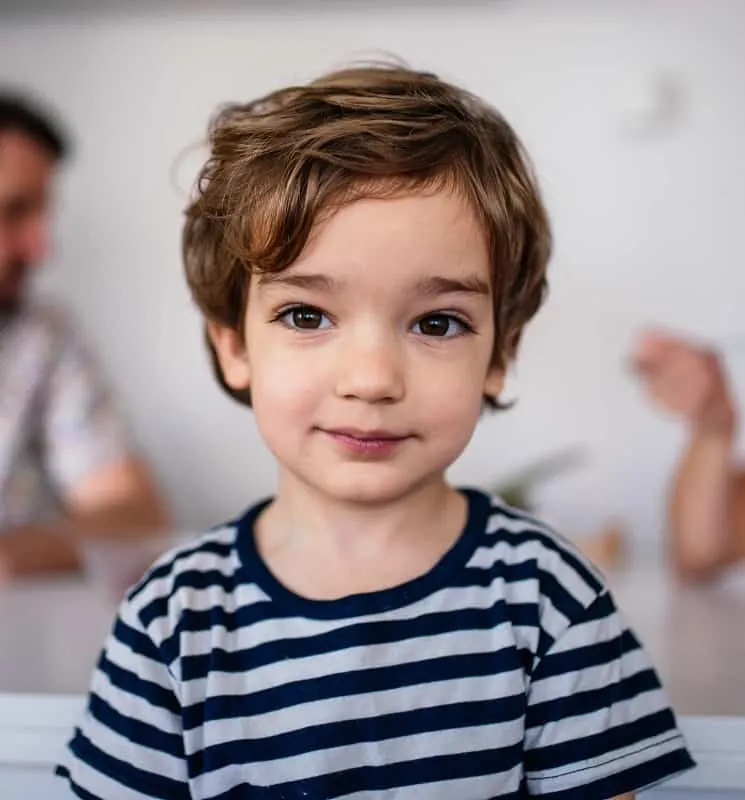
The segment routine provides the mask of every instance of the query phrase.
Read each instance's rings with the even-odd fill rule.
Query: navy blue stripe
[[[248,605],[244,605],[228,610],[222,605],[216,605],[202,610],[184,609],[179,620],[178,630],[174,632],[172,638],[178,638],[182,632],[189,632],[207,630],[218,626],[224,628],[229,634],[241,629],[247,629],[258,623],[281,620],[297,616],[294,612],[268,600],[258,600]]]
[[[63,766],[57,766],[54,774],[67,780],[74,795],[84,800],[104,800],[103,798],[97,797],[86,790],[74,781],[68,769]]]
[[[669,709],[665,709],[584,737],[575,737],[568,741],[531,749],[525,756],[525,764],[528,771],[540,771],[558,769],[585,760],[600,758],[621,748],[630,748],[650,739],[675,730],[675,721],[672,713]]]
[[[588,691],[576,691],[565,697],[560,697],[531,705],[528,711],[526,723],[527,728],[540,727],[552,722],[561,721],[597,711],[601,709],[609,709],[615,703],[631,700],[641,694],[659,689],[661,684],[654,672],[648,669],[617,682]]]
[[[168,616],[168,601],[181,589],[200,590],[220,588],[227,594],[233,594],[236,589],[236,573],[226,575],[216,569],[202,570],[192,568],[175,573],[173,583],[167,594],[155,598],[141,609],[139,616],[146,629],[154,620]]]
[[[616,613],[618,609],[610,593],[606,589],[595,598],[591,604],[586,609],[581,621],[583,622],[598,621]]]
[[[422,796],[426,798],[426,784],[491,775],[507,772],[520,764],[522,753],[522,741],[510,746],[410,760],[379,766],[363,766],[312,779],[282,784],[273,787],[277,797],[302,797],[329,800],[358,792],[381,792],[396,788],[423,785]]]
[[[691,768],[697,766],[685,749],[681,748],[638,765],[589,783],[583,783],[579,786],[561,791],[544,791],[540,796],[554,800],[587,800],[587,798],[609,798],[643,789]]]
[[[179,550],[170,561],[149,570],[141,580],[130,589],[126,599],[131,600],[137,597],[146,585],[155,580],[163,578],[176,571],[182,560],[197,554],[209,553],[221,557],[228,558],[234,553],[234,537],[225,542],[197,539],[193,546]]]
[[[384,691],[406,686],[420,686],[435,682],[485,676],[495,676],[508,671],[521,669],[519,659],[514,648],[508,647],[496,652],[460,655],[443,655],[437,658],[408,664],[398,664],[338,674],[333,674],[297,681],[291,681],[249,694],[250,683],[247,679],[247,692],[235,695],[213,695],[205,701],[183,707],[182,716],[185,731],[202,726],[206,720],[254,716],[308,702]]]
[[[188,785],[182,782],[173,780],[162,775],[146,772],[127,762],[122,761],[100,750],[79,732],[71,742],[69,746],[72,753],[95,770],[108,777],[113,781],[134,791],[139,792],[146,796],[163,800],[190,800]]]
[[[372,718],[352,719],[304,728],[257,739],[241,739],[216,745],[197,752],[190,759],[190,774],[198,774],[239,763],[277,760],[338,747],[432,733],[508,722],[521,718],[525,709],[525,698],[523,694],[491,700],[451,704],[405,711]]]
[[[117,733],[125,739],[153,750],[168,754],[176,758],[184,758],[183,742],[180,735],[161,730],[141,720],[126,716],[115,709],[99,696],[95,694],[91,694],[88,701],[88,709],[92,716],[105,727]]]
[[[618,635],[606,641],[596,642],[570,650],[548,653],[539,664],[533,679],[537,680],[580,671],[593,667],[613,663],[641,646],[629,630],[624,630]]]
[[[180,665],[181,680],[186,681],[205,677],[210,671],[244,673],[273,663],[334,653],[357,647],[370,647],[375,645],[396,644],[420,638],[493,629],[511,621],[506,617],[504,601],[498,600],[492,607],[483,609],[467,609],[428,614],[413,618],[362,622],[341,627],[321,634],[295,638],[277,639],[234,651],[217,648],[207,653],[183,656]],[[440,650],[444,646],[435,639],[432,646]]]
[[[544,657],[554,645],[556,639],[543,628],[539,628],[539,632],[538,641],[536,649],[536,654],[541,654],[540,658]],[[542,662],[539,660],[539,667]]]

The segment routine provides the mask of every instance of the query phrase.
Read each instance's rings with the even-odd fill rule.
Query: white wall
[[[527,338],[516,384],[521,400],[516,411],[485,421],[453,475],[461,482],[487,482],[553,448],[577,442],[587,443],[592,458],[580,472],[552,483],[542,494],[543,510],[570,534],[588,532],[610,514],[627,520],[639,542],[659,541],[664,484],[682,431],[647,406],[623,363],[638,328],[649,320],[714,339],[745,333],[739,310],[745,284],[742,231],[745,208],[745,48],[745,5],[737,0],[614,0],[558,3],[553,0],[458,4],[405,4],[373,10],[374,4],[249,6],[210,4],[210,12],[167,13],[167,3],[134,15],[112,0],[102,16],[81,10],[64,15],[0,16],[0,79],[33,88],[55,102],[76,132],[77,156],[63,183],[57,255],[46,282],[77,314],[82,329],[95,343],[139,440],[151,458],[185,525],[201,526],[224,518],[274,487],[274,470],[249,414],[228,402],[211,383],[201,345],[199,324],[182,283],[179,259],[180,212],[197,160],[192,156],[174,170],[177,154],[200,138],[210,111],[221,101],[247,98],[288,81],[302,80],[356,56],[387,50],[468,85],[501,108],[523,136],[536,161],[555,223],[557,246],[552,269],[553,297]],[[624,132],[623,104],[630,87],[662,69],[683,81],[687,102],[680,125],[663,135],[641,140]],[[732,350],[732,364],[745,381],[745,353]]]

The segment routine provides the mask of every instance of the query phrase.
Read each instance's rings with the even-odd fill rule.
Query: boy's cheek
[[[268,362],[265,369],[261,364],[256,364],[252,374],[252,398],[255,411],[265,410],[267,416],[294,415],[310,412],[323,393],[323,378],[313,366],[311,362],[292,359],[284,362]]]

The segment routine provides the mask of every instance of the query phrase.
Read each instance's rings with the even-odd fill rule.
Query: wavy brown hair
[[[252,274],[283,271],[297,259],[317,222],[339,205],[364,196],[387,197],[403,192],[443,188],[458,191],[473,205],[486,233],[491,257],[495,335],[493,362],[504,370],[514,357],[524,327],[541,306],[546,290],[546,270],[551,242],[547,216],[530,164],[514,131],[496,110],[475,96],[430,74],[399,66],[373,65],[335,71],[306,85],[287,87],[248,103],[228,105],[218,112],[209,126],[210,153],[198,179],[194,197],[187,208],[183,236],[183,255],[187,281],[194,299],[206,319],[240,331]],[[237,401],[250,405],[250,390],[237,391],[225,384],[215,351],[207,337],[213,368],[222,387]],[[485,400],[497,407],[495,397]]]

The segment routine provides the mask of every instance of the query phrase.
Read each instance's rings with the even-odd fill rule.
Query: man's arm
[[[145,536],[167,527],[168,521],[167,515],[152,478],[142,463],[133,457],[125,457],[108,466],[101,468],[69,489],[64,498],[66,513],[59,520],[45,524],[23,526],[5,533],[0,538],[0,577],[12,578],[74,570],[79,567],[79,543],[86,539]]]
[[[734,463],[732,437],[728,435],[694,434],[679,464],[673,481],[669,504],[669,521],[671,552],[678,571],[682,577],[693,580],[705,580],[716,576],[720,571],[745,557],[745,474],[737,470]]]
[[[653,398],[660,406],[682,417],[689,427],[690,440],[672,479],[668,510],[668,523],[671,553],[676,570],[684,579],[701,580],[713,577],[726,567],[745,556],[745,475],[736,469],[734,457],[736,417],[724,369],[716,353],[675,339],[650,334],[642,343],[636,355],[636,364]]]

